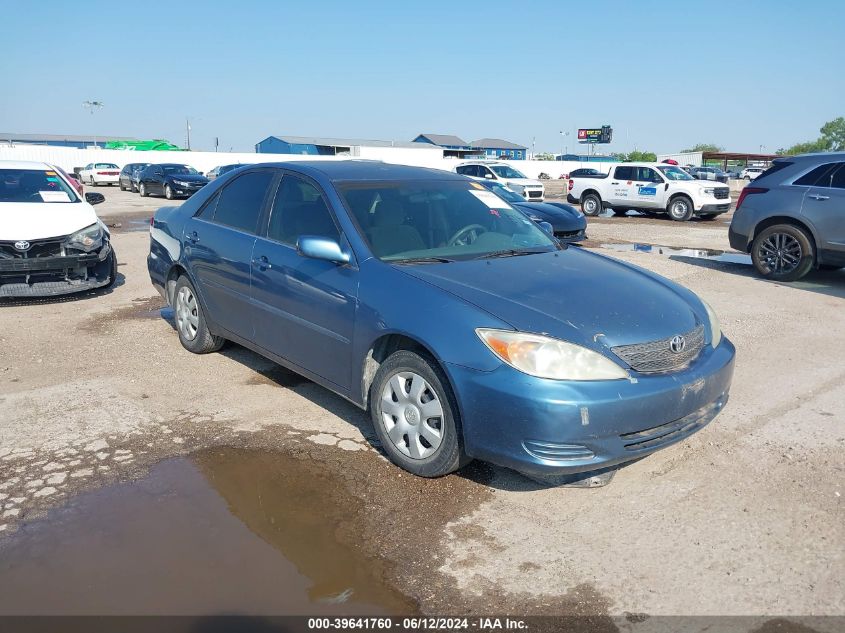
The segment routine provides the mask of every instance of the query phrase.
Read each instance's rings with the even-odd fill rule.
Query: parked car
[[[598,215],[603,208],[613,209],[616,214],[623,215],[630,209],[642,211],[648,214],[665,213],[673,220],[686,221],[695,216],[708,220],[728,211],[731,203],[729,187],[719,184],[699,181],[677,166],[659,163],[625,163],[614,166],[610,174],[604,174],[600,177],[575,177],[569,179],[567,200],[580,203],[584,213],[589,216]]]
[[[150,165],[150,163],[128,163],[122,168],[119,175],[119,186],[122,191],[128,190],[134,192],[138,192],[138,176],[143,169]]]
[[[747,180],[754,180],[764,172],[766,171],[766,167],[745,167],[740,173],[740,178]]]
[[[233,164],[223,165],[215,167],[206,173],[206,177],[210,180],[214,179],[238,168],[248,166],[247,164]]]
[[[138,189],[141,196],[162,195],[170,200],[182,197],[189,197],[209,182],[209,180],[192,167],[180,164],[151,164],[142,170],[138,177]]]
[[[0,161],[0,297],[39,297],[59,295],[110,286],[116,280],[116,259],[107,228],[98,218],[92,206],[105,200],[101,193],[88,193],[83,200],[74,188],[53,166],[41,162]]]
[[[571,173],[570,171],[569,177],[581,177],[585,178],[592,177],[603,177],[606,175],[605,173],[593,168],[581,168],[573,170]]]
[[[845,152],[808,154],[775,159],[769,169],[756,177],[753,185],[746,186],[740,194],[729,230],[730,245],[737,250],[750,253],[757,272],[763,277],[779,281],[794,281],[801,278],[814,268],[845,268]]]
[[[712,167],[701,166],[699,167],[693,167],[688,170],[693,177],[699,180],[707,180],[716,181],[724,183],[728,182],[729,178],[728,174],[719,169]]]
[[[537,223],[546,223],[551,226],[552,233],[560,242],[574,243],[584,241],[587,222],[585,216],[575,207],[569,204],[548,202],[528,202],[523,197],[497,182],[485,180],[479,183],[519,210],[524,212],[529,218]]]
[[[82,183],[78,179],[73,176],[71,176],[64,170],[62,168],[55,165],[51,165],[52,168],[60,173],[73,187],[81,199],[84,197],[84,188]]]
[[[103,162],[101,163],[90,163],[79,172],[81,180],[93,186],[110,185],[117,183],[119,179],[120,170],[116,164]]]
[[[540,202],[544,201],[544,185],[538,180],[529,179],[523,174],[506,163],[494,161],[465,162],[454,169],[457,173],[477,179],[487,179],[497,181],[519,194],[528,200]]]
[[[151,222],[148,267],[152,282],[173,309],[180,344],[193,353],[213,352],[231,339],[311,379],[370,412],[375,432],[389,459],[420,477],[441,476],[478,457],[540,478],[609,469],[682,440],[711,421],[727,402],[735,354],[712,309],[688,289],[637,267],[577,248],[565,247],[481,185],[443,171],[365,161],[306,161],[252,166],[229,178],[217,179],[184,204],[159,208]]]

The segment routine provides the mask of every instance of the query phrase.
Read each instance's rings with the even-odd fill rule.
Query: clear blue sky
[[[736,151],[767,151],[817,137],[821,124],[845,113],[845,12],[839,0],[732,2],[646,1],[629,2],[497,1],[453,1],[227,2],[84,0],[77,2],[0,0],[0,131],[154,137],[184,143],[185,115],[192,117],[192,146],[210,150],[217,135],[222,149],[248,150],[271,133],[409,140],[421,132],[457,134],[463,138],[500,137],[548,151],[561,151],[561,130],[570,130],[569,151],[575,127],[614,126],[616,150],[676,151],[698,142],[713,142]],[[107,105],[91,116],[80,104],[96,98]]]

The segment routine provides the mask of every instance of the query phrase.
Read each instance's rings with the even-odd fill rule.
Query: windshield
[[[397,262],[422,258],[441,258],[448,260],[477,258],[507,251],[548,252],[558,248],[557,243],[525,216],[495,194],[477,183],[454,181],[392,181],[380,183],[359,183],[341,184],[338,188],[373,253],[382,260]]]
[[[183,165],[163,165],[163,167],[165,174],[178,175],[196,175],[199,173],[195,169],[189,166]]]
[[[669,180],[676,181],[687,181],[695,179],[686,172],[678,167],[666,165],[667,166],[657,166],[658,170]]]
[[[487,183],[485,187],[492,191],[498,196],[507,202],[516,203],[522,203],[526,202],[524,197],[509,189],[500,183],[491,181],[488,185]]]
[[[509,166],[505,165],[497,165],[495,166],[490,166],[490,169],[498,176],[502,178],[511,179],[523,179],[527,177],[525,175]]]
[[[79,199],[74,190],[55,170],[0,169],[0,202],[12,202],[61,203],[78,202]]]

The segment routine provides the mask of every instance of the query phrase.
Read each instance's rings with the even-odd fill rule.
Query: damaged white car
[[[58,295],[111,286],[116,278],[116,259],[107,227],[99,220],[92,206],[106,200],[100,193],[87,193],[84,200],[55,167],[41,162],[0,161],[0,297],[41,297]]]

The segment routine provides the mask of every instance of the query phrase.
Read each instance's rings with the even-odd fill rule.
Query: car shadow
[[[367,442],[382,455],[387,457],[374,431],[370,415],[340,396],[304,377],[242,346],[230,342],[218,353],[253,370],[256,374],[246,381],[246,385],[272,385],[289,390],[306,399],[358,429]],[[479,461],[474,461],[449,477],[459,477],[503,491],[528,492],[557,486],[550,483],[542,483],[528,478],[510,469]],[[172,320],[162,315],[173,327]],[[401,471],[396,467],[397,476]]]
[[[681,255],[670,255],[668,259],[700,267],[754,279],[761,283],[771,284],[804,290],[828,296],[845,299],[845,269],[831,271],[813,270],[803,278],[795,282],[780,282],[768,280],[759,276],[751,263],[745,263],[725,261],[700,257],[692,257]]]
[[[81,291],[69,294],[43,297],[0,297],[0,308],[5,307],[52,304],[63,303],[69,303],[93,299],[110,294],[116,289],[125,284],[125,274],[118,272],[114,282],[109,288],[97,288],[89,290]],[[118,266],[123,265],[119,263]]]

